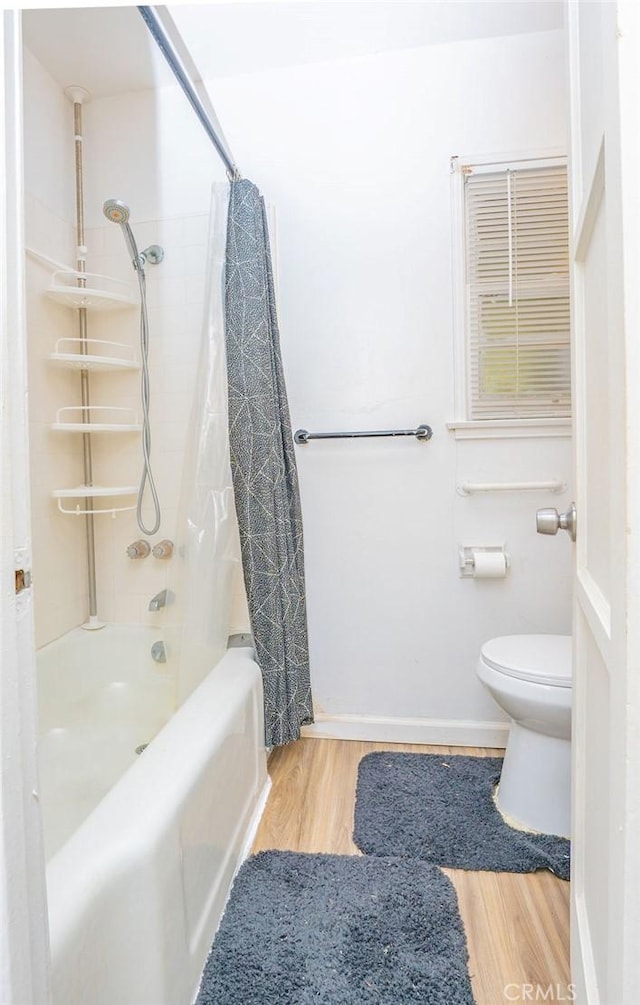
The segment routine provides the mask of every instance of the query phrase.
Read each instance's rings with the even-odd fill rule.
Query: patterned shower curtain
[[[297,473],[279,342],[272,269],[264,203],[257,187],[247,179],[231,183],[226,250],[225,312],[231,464],[246,589],[258,663],[262,671],[265,702],[266,746],[281,745],[299,737],[301,725],[313,721],[307,633],[302,523]]]

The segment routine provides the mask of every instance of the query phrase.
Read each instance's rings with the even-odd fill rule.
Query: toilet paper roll
[[[479,552],[473,551],[473,578],[488,578],[492,579],[497,578],[505,578],[507,569],[506,553],[500,551],[486,552]]]

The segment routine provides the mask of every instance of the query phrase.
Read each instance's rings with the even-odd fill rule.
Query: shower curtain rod
[[[188,100],[217,152],[224,163],[230,180],[237,180],[241,177],[240,172],[215,129],[195,89],[183,62],[166,32],[153,8],[148,6],[138,6],[138,10],[146,24],[153,38],[183,90]]]

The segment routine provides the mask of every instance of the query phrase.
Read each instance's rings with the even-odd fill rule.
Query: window
[[[457,157],[452,164],[458,176],[458,206],[461,218],[459,232],[463,237],[459,268],[465,306],[459,310],[464,329],[464,351],[458,355],[464,367],[465,419],[472,421],[567,418],[571,413],[570,324],[567,170],[562,159],[533,159],[501,164],[459,164]]]

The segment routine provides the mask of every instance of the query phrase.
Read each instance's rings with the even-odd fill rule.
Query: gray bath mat
[[[467,969],[467,947],[453,887],[441,871],[425,862],[270,851],[261,853],[245,862],[237,875],[226,910],[206,965],[196,1005],[417,1005],[474,1005]]]
[[[569,879],[570,844],[567,839],[551,835],[529,834],[507,826],[496,808],[492,796],[500,777],[502,758],[382,752],[366,755],[359,763],[355,813],[354,841],[365,854],[423,859],[438,865],[469,870],[503,871],[520,873],[548,869],[562,879]]]

